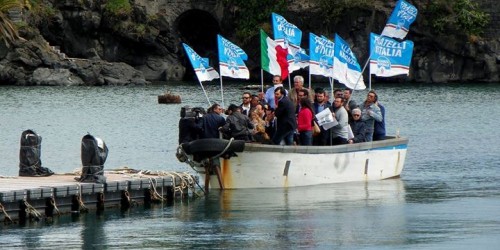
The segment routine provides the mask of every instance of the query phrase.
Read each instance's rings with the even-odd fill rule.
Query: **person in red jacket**
[[[299,90],[299,105],[300,103],[297,119],[297,129],[299,133],[299,145],[312,145],[313,131],[313,123],[314,113],[311,102],[308,97],[308,90],[302,89],[304,90]]]

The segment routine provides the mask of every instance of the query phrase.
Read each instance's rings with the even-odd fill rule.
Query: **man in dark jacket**
[[[315,96],[315,101],[313,105],[314,109],[314,113],[317,114],[321,112],[325,109],[327,109],[331,107],[331,103],[328,101],[325,90],[322,88],[318,88],[314,91],[316,91]],[[328,140],[329,132],[326,130],[321,126],[320,127],[320,134],[314,137],[313,138],[313,145],[327,145]]]
[[[386,136],[385,121],[385,107],[377,101],[376,104],[380,109],[382,116],[382,121],[375,121],[374,126],[373,141],[384,140],[385,140]]]
[[[231,110],[231,114],[227,117],[225,125],[223,126],[221,130],[227,137],[231,138],[231,137],[237,140],[244,140],[248,142],[252,140],[251,131],[254,127],[247,115],[242,114],[242,107],[231,104],[228,110]]]
[[[277,102],[277,106],[275,110],[275,115],[277,119],[277,130],[272,139],[273,144],[279,145],[283,139],[286,145],[293,145],[293,136],[296,129],[297,125],[295,114],[295,109],[294,105],[291,100],[286,97],[286,92],[283,87],[279,87],[275,89],[275,99]]]
[[[354,138],[350,138],[348,141],[349,144],[356,143],[365,142],[366,140],[366,126],[365,122],[361,120],[361,111],[359,108],[355,108],[351,111],[354,119],[350,122],[350,124]]]
[[[219,138],[219,128],[225,125],[225,121],[224,117],[221,116],[222,110],[222,109],[219,104],[215,103],[210,108],[207,114],[203,116],[202,121],[203,129],[202,138]]]

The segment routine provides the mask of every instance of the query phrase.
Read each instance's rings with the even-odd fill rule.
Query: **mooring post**
[[[128,191],[126,190],[122,190],[121,195],[121,202],[120,200],[121,208],[122,210],[126,210],[130,208],[131,204],[130,196]]]
[[[104,196],[104,192],[100,192],[96,194],[98,195],[97,196],[96,201],[97,199],[96,206],[96,212],[97,214],[101,214],[104,210],[104,204],[105,200]]]
[[[45,199],[45,216],[48,218],[52,218],[54,214],[54,210],[55,208],[53,200],[53,197],[49,197]]]
[[[19,211],[18,216],[20,225],[24,225],[26,223],[27,219],[27,207],[24,201],[25,200],[20,200],[19,203]]]

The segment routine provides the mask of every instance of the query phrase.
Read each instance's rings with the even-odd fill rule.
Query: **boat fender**
[[[216,139],[210,138],[208,139],[201,139],[190,142],[189,148],[190,154],[202,153],[217,152],[215,153],[222,152],[227,146],[230,140],[220,139]],[[227,151],[232,152],[243,152],[245,145],[245,140],[233,140]]]

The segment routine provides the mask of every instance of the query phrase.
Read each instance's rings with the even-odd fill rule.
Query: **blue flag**
[[[182,44],[197,76],[200,82],[201,81],[210,81],[214,79],[219,78],[219,74],[215,70],[214,68],[209,66],[209,63],[208,58],[203,58],[198,55],[193,49],[183,42]]]
[[[408,75],[412,56],[413,49],[414,45],[412,41],[407,41],[399,42],[390,38],[371,33],[370,36],[370,52],[371,56],[370,61],[370,74],[374,74],[383,77],[387,77],[404,74]]]
[[[310,32],[310,61],[309,70],[310,74],[315,75],[321,75],[327,77],[333,77],[333,59],[335,46],[334,42],[331,41],[323,37],[320,37]]]
[[[394,9],[384,29],[383,30],[381,35],[395,38],[404,39],[407,34],[409,30],[410,25],[415,21],[418,12],[417,8],[404,0],[399,0]]]
[[[217,36],[218,42],[218,48],[219,58],[220,72],[221,76],[227,76],[233,78],[238,78],[249,79],[249,71],[244,62],[248,57],[246,53],[239,47],[223,37],[219,35]]]
[[[272,13],[272,19],[274,39],[277,43],[284,43],[286,49],[289,45],[293,45],[297,47],[300,47],[302,35],[302,31],[293,24],[288,22],[285,18],[275,13]]]
[[[354,54],[347,43],[336,33],[335,38],[334,68],[334,79],[336,79],[347,87],[352,89],[361,90],[366,88],[361,73],[361,68]]]
[[[310,57],[306,53],[305,49],[299,47],[298,49],[289,47],[288,51],[292,51],[291,55],[290,52],[287,57],[288,62],[289,64],[288,69],[289,73],[293,72],[302,68],[309,66]]]

